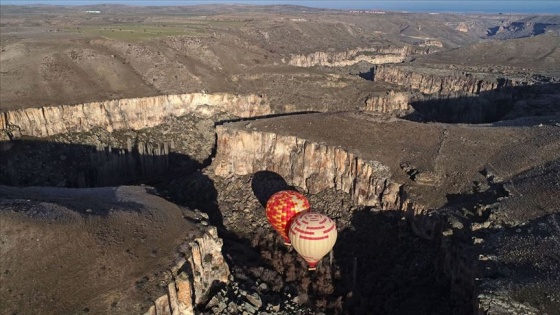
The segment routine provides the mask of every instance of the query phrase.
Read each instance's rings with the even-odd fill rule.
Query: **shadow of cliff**
[[[202,164],[186,155],[166,151],[163,146],[152,148],[152,152],[142,152],[135,146],[131,150],[107,147],[97,148],[91,145],[73,144],[36,140],[14,140],[0,142],[0,184],[15,186],[45,186],[81,188],[90,187],[113,186],[133,184],[149,184],[166,178],[179,176],[191,173],[200,167]]]
[[[491,91],[478,91],[474,94],[459,93],[447,95],[433,94],[429,95],[423,94],[417,94],[411,101],[410,105],[414,111],[402,118],[409,120],[421,122],[466,123],[472,124],[491,123],[506,119],[510,120],[518,118],[533,116],[546,116],[557,115],[560,111],[560,83],[547,83],[530,86],[507,86],[505,79],[498,83],[498,89]]]
[[[503,25],[496,26],[488,28],[486,36],[492,38],[498,38],[507,39],[508,37],[521,38],[535,36],[546,33],[547,28],[552,26],[556,26],[556,24],[550,23],[529,23],[518,21],[512,22],[504,28]]]
[[[467,209],[474,209],[481,205],[490,205],[497,202],[502,198],[509,196],[509,192],[504,187],[503,183],[495,183],[488,179],[484,184],[476,181],[472,183],[472,190],[468,193],[450,193],[446,195],[447,201],[443,208],[450,208],[448,207]],[[484,175],[486,174],[483,170],[481,173]]]
[[[269,198],[275,193],[284,190],[296,190],[295,187],[288,185],[284,178],[280,175],[274,172],[268,171],[259,171],[254,173],[251,180],[251,187],[254,195],[262,206],[265,207]]]
[[[211,179],[200,171],[205,166],[212,160],[213,154],[201,163],[187,155],[166,151],[163,146],[155,146],[149,154],[135,146],[130,150],[108,147],[101,148],[89,145],[64,143],[36,140],[15,140],[0,142],[0,185],[25,187],[34,186],[46,186],[44,191],[57,192],[49,187],[84,188],[103,187],[107,190],[115,190],[122,185],[148,185],[148,191],[179,205],[186,206],[197,211],[203,210],[208,216],[211,224],[216,226],[222,234],[227,232],[223,227],[223,219],[217,203],[217,192]],[[98,210],[100,214],[106,213],[110,208]],[[68,200],[69,206],[76,202]],[[211,152],[215,153],[215,146]]]
[[[368,81],[374,81],[375,75],[375,67],[371,67],[369,71],[363,72],[359,72],[358,75],[361,78]]]
[[[220,120],[215,122],[214,126],[217,126],[229,123],[244,121],[250,122],[251,121],[270,118],[290,116],[294,116],[307,114],[320,113],[319,111],[307,110],[306,111],[302,111],[288,112],[265,115],[256,116],[239,118],[235,118]]]
[[[183,174],[182,176],[176,176],[159,181],[153,184],[162,197],[176,204],[187,207],[197,212],[204,212],[208,217],[209,223],[217,228],[220,237],[225,238],[236,238],[236,235],[227,230],[223,223],[223,217],[218,204],[218,192],[215,187],[213,180],[210,178],[199,169],[192,172]]]
[[[466,314],[473,313],[469,305],[470,301],[452,296],[450,282],[446,277],[442,269],[444,255],[439,240],[423,240],[413,232],[401,211],[375,211],[367,207],[352,214],[350,226],[340,231],[334,250],[336,259],[335,284],[335,296],[345,296],[343,307],[345,314]]]
[[[106,187],[95,189],[66,189],[58,187],[43,187],[39,186],[27,187],[17,187],[0,185],[0,199],[4,199],[9,208],[13,207],[14,211],[26,214],[32,217],[43,219],[49,219],[64,218],[63,214],[57,212],[57,210],[48,210],[48,208],[35,207],[16,201],[21,200],[30,201],[34,203],[53,203],[83,215],[106,216],[118,205],[119,209],[126,209],[126,211],[139,212],[145,209],[144,205],[133,201],[124,201],[118,197],[118,187]],[[151,193],[150,188],[146,187],[146,192]],[[8,198],[14,202],[7,202]]]

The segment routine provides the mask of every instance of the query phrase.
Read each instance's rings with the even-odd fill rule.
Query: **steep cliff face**
[[[195,239],[189,243],[183,245],[180,249],[183,256],[173,268],[171,268],[172,279],[167,286],[167,293],[154,300],[154,305],[144,314],[149,315],[194,315],[194,308],[207,302],[215,288],[228,283],[230,273],[229,268],[221,252],[223,241],[219,238],[215,227],[211,227],[200,237]]]
[[[384,113],[396,113],[399,117],[412,110],[409,104],[410,100],[410,93],[406,92],[402,92],[391,90],[384,93],[378,93],[367,98],[365,102],[363,110]]]
[[[109,132],[101,127],[96,127],[86,132],[68,133],[37,139],[20,139],[4,142],[3,151],[0,155],[0,184],[31,186],[85,187],[114,186],[150,179],[167,174],[175,174],[192,172],[208,159],[215,144],[214,119],[195,115],[187,115],[179,117],[168,117],[164,123],[154,127],[137,130],[120,130]]]
[[[368,100],[365,109],[384,112],[388,112],[394,107],[399,110],[405,109],[404,102],[408,102],[410,108],[405,113],[409,119],[424,121],[434,121],[448,123],[489,123],[499,121],[503,119],[511,119],[528,116],[542,116],[555,115],[557,111],[558,86],[557,78],[540,75],[512,72],[499,73],[489,68],[470,68],[452,65],[426,65],[409,63],[396,65],[378,65],[373,70],[374,81],[391,83],[409,91],[409,100],[404,96],[396,100],[396,105],[389,102],[386,106],[382,99]],[[373,106],[367,106],[371,101]],[[404,116],[397,111],[397,115]]]
[[[124,129],[142,129],[156,126],[164,122],[167,118],[193,114],[208,117],[221,112],[226,112],[237,117],[249,117],[265,115],[272,113],[266,96],[254,95],[236,95],[224,93],[210,94],[195,93],[191,94],[167,95],[139,98],[113,100],[73,105],[67,105],[25,109],[5,112],[0,115],[0,141],[23,136],[44,137],[63,133],[88,131],[96,127],[100,127],[109,131]]]
[[[420,49],[407,46],[405,47],[386,47],[364,48],[360,48],[349,50],[342,52],[316,52],[306,55],[292,55],[287,64],[300,67],[324,66],[333,67],[339,67],[352,65],[363,61],[373,64],[398,63],[404,61],[407,56],[411,54],[426,53],[430,50],[426,48]]]
[[[464,93],[477,94],[481,92],[494,90],[505,87],[522,85],[522,80],[508,79],[503,77],[456,71],[441,69],[432,69],[414,68],[410,66],[392,65],[380,65],[375,68],[375,81],[383,81],[411,88],[426,94],[445,94]]]
[[[218,143],[218,150],[213,165],[216,175],[224,177],[235,175],[248,175],[264,169],[278,173],[295,186],[304,188],[308,193],[313,194],[320,192],[326,189],[333,188],[350,194],[353,201],[360,205],[374,206],[386,209],[410,209],[415,212],[421,213],[424,209],[402,198],[402,185],[391,179],[391,173],[388,167],[376,161],[363,159],[356,155],[341,148],[306,140],[293,136],[282,136],[277,134],[247,130],[231,129],[219,125],[217,129]]]

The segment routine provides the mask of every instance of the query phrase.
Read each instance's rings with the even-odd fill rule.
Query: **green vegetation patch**
[[[95,36],[99,36],[114,40],[125,41],[142,41],[160,37],[185,35],[189,36],[198,37],[209,36],[208,32],[202,28],[194,28],[186,26],[148,25],[105,25],[103,26],[92,26],[78,27],[69,31]]]
[[[222,29],[239,27],[244,22],[236,21],[197,20],[178,24],[167,23],[149,24],[123,24],[101,25],[89,25],[66,29],[66,31],[94,36],[101,36],[110,39],[122,41],[142,41],[160,37],[184,35],[183,36],[201,37],[210,36],[213,31]]]

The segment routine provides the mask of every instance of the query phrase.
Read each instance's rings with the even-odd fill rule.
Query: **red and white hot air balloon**
[[[289,230],[289,237],[294,248],[306,261],[309,266],[308,270],[315,270],[317,264],[333,247],[337,238],[337,229],[334,221],[323,214],[311,212],[308,212],[297,215],[294,219]]]
[[[273,227],[283,238],[286,245],[290,245],[290,240],[288,236],[288,231],[291,221],[296,214],[309,210],[310,206],[308,199],[302,194],[296,191],[288,190],[285,190],[274,193],[268,200],[266,206],[266,214],[269,221]]]

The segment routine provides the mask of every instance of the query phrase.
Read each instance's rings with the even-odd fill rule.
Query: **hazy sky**
[[[450,0],[428,1],[415,0],[403,1],[398,0],[386,1],[331,1],[317,0],[313,1],[267,0],[262,1],[240,0],[149,0],[134,1],[130,0],[1,0],[0,4],[35,4],[39,3],[43,4],[64,5],[87,5],[105,3],[115,3],[135,5],[191,5],[217,3],[238,3],[259,5],[276,4],[289,4],[323,8],[344,9],[377,9],[407,11],[438,12],[481,12],[496,13],[500,12],[509,13],[541,13],[560,14],[560,0],[536,1],[529,0],[517,1],[497,1],[475,0],[468,1]]]

